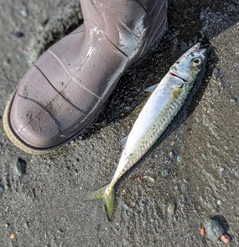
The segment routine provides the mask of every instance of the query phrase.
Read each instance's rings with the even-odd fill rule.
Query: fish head
[[[170,69],[169,72],[170,74],[175,76],[181,79],[185,82],[191,83],[195,82],[199,75],[205,63],[207,55],[208,49],[202,47],[201,43],[197,43],[192,47],[177,60]]]

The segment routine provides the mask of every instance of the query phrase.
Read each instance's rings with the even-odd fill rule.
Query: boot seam
[[[103,34],[108,41],[119,51],[127,58],[129,58],[129,56],[114,44],[105,33],[96,23],[89,19],[87,19],[83,22],[88,22],[86,21],[93,23],[93,25],[94,25],[101,31],[102,31]]]
[[[64,70],[74,82],[87,91],[100,100],[102,100],[101,97],[98,96],[89,89],[84,86],[73,76],[71,74],[66,68],[59,58],[49,49],[47,51],[55,58],[62,67]]]

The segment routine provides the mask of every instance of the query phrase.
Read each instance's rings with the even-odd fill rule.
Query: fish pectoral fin
[[[179,97],[180,93],[182,92],[182,88],[180,87],[176,87],[174,88],[173,89],[173,96],[175,99]]]
[[[151,93],[156,89],[159,84],[155,84],[155,85],[150,86],[145,89],[144,91],[146,92],[150,92]]]
[[[128,137],[128,135],[124,137],[121,141],[122,146],[125,147]]]
[[[89,201],[89,200],[93,200],[104,199],[106,209],[108,217],[109,220],[111,221],[113,217],[114,201],[115,197],[115,193],[114,188],[110,189],[109,190],[109,185],[107,185],[88,195],[86,200]]]

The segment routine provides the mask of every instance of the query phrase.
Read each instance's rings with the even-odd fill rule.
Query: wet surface
[[[157,49],[141,64],[135,66],[123,77],[96,121],[85,133],[83,140],[77,139],[59,150],[48,155],[40,156],[29,155],[15,148],[9,141],[3,131],[1,117],[6,104],[17,83],[37,56],[53,42],[82,22],[78,1],[72,1],[71,6],[64,1],[41,1],[37,4],[30,2],[0,0],[1,11],[0,20],[1,41],[0,96],[0,235],[2,246],[166,246],[221,246],[220,241],[213,241],[200,235],[200,230],[204,221],[215,216],[223,216],[228,224],[227,232],[232,238],[229,246],[239,246],[238,236],[239,204],[238,184],[239,168],[239,85],[238,81],[239,69],[239,24],[238,1],[201,1],[195,5],[194,1],[169,1],[169,30]],[[213,46],[208,62],[205,75],[202,82],[190,103],[186,104],[163,136],[137,165],[121,179],[117,187],[114,222],[108,222],[102,201],[84,202],[86,195],[109,182],[115,171],[121,150],[120,140],[128,134],[148,95],[143,91],[146,87],[159,82],[178,57],[200,38],[209,39]],[[25,170],[15,170],[19,160],[25,162]]]

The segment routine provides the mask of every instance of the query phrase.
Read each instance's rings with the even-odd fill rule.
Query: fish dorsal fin
[[[158,84],[156,84],[151,86],[150,86],[145,89],[144,91],[146,92],[150,92],[151,93],[157,88]]]
[[[121,141],[122,146],[125,147],[128,137],[128,135],[124,137]]]

